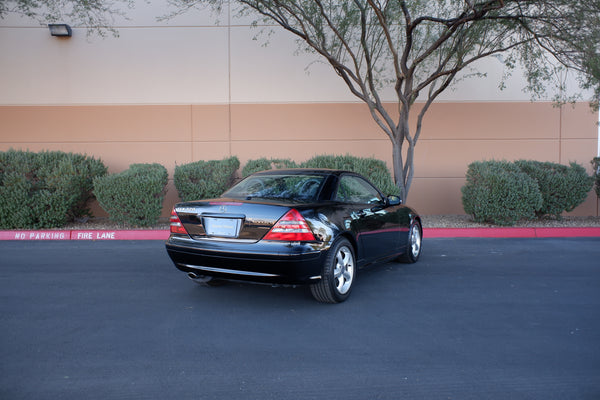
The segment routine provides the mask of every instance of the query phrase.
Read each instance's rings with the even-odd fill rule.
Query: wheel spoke
[[[345,270],[343,274],[343,276],[346,281],[350,281],[352,278],[352,274],[347,270]]]
[[[346,276],[347,272],[345,267],[342,263],[341,265],[339,262],[334,271],[334,277],[336,281],[335,283],[338,290],[341,291],[342,288],[345,283],[346,279]]]
[[[339,267],[343,267],[346,263],[344,259],[345,254],[341,251],[339,251],[336,258],[337,260],[337,266]]]
[[[352,258],[350,254],[351,253],[345,252],[343,255],[343,265],[345,269],[351,267],[352,267]]]
[[[354,263],[351,251],[343,246],[338,251],[336,255],[336,263],[333,270],[334,284],[339,293],[344,294],[350,289],[354,276]]]
[[[420,231],[417,225],[413,226],[411,230],[410,241],[411,251],[413,256],[415,257],[419,255],[420,249],[421,240],[420,235]]]
[[[344,270],[341,266],[337,265],[335,269],[333,274],[335,278],[339,278],[344,272]]]

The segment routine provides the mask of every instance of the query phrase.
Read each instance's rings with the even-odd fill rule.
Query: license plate
[[[222,218],[204,217],[203,220],[205,231],[208,236],[214,236],[221,237],[234,238],[238,236],[241,220],[236,218]]]

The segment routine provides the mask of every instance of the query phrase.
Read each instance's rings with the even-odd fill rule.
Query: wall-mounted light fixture
[[[71,37],[72,35],[72,31],[71,27],[67,24],[48,24],[48,27],[52,36],[63,37]]]

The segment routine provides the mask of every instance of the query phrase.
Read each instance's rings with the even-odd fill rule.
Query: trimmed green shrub
[[[349,155],[342,156],[340,155],[320,155],[311,158],[300,165],[304,168],[324,168],[345,170],[358,173],[366,177],[373,183],[385,194],[399,194],[399,189],[395,185],[389,170],[383,161],[373,158],[362,158]]]
[[[525,160],[519,160],[514,163],[524,172],[536,181],[542,196],[543,200],[541,207],[536,210],[536,217],[541,218],[548,215],[560,218],[561,214],[566,211],[571,211],[583,202],[592,188],[593,182],[593,178],[587,175],[585,168],[576,163],[572,163],[568,166],[556,163]]]
[[[520,170],[517,165],[504,161],[483,161],[471,163],[468,167],[465,186],[461,187],[463,207],[466,213],[472,215],[475,221],[500,225],[510,225],[521,219],[532,219],[536,216],[535,212],[542,206],[542,195],[535,180]]]
[[[297,168],[297,164],[293,161],[289,159],[273,159],[262,158],[254,160],[249,160],[244,167],[242,171],[242,177],[246,177],[256,172],[273,169],[293,168]]]
[[[229,158],[221,160],[202,161],[176,166],[174,174],[174,183],[180,197],[184,201],[198,200],[200,199],[218,197],[232,185],[235,179],[235,174],[240,165],[238,158],[234,156]]]
[[[600,197],[600,157],[595,157],[591,162],[593,166],[595,179],[595,190],[598,197]]]
[[[138,227],[146,227],[156,224],[161,214],[163,201],[168,180],[168,172],[164,166],[155,163],[153,164],[131,164],[129,169],[119,173],[96,178],[94,182],[94,192],[100,205],[109,215],[110,220],[122,224]]]
[[[0,229],[33,229],[61,227],[74,220],[92,215],[87,203],[92,199],[93,179],[106,174],[107,168],[101,161],[85,155],[52,151],[45,151],[38,153],[16,150],[11,150],[0,153]]]

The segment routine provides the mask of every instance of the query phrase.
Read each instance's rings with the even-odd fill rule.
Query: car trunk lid
[[[271,204],[264,202],[218,199],[214,200],[206,200],[182,203],[176,205],[175,210],[182,224],[192,239],[207,239],[249,241],[254,242],[262,239],[282,216],[292,208],[288,205],[278,204]]]

